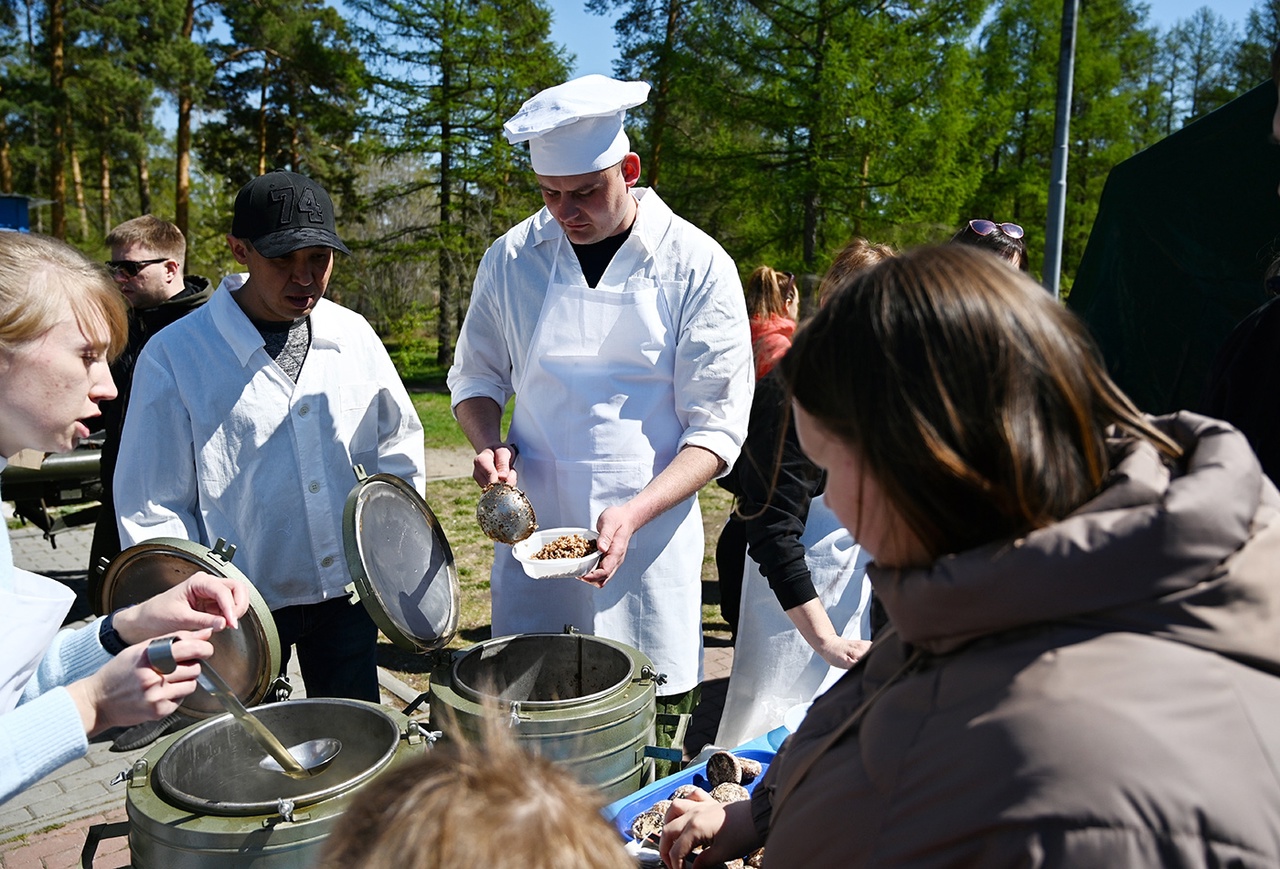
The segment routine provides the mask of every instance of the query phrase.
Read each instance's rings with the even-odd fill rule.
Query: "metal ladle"
[[[201,674],[197,678],[198,685],[217,699],[223,706],[268,754],[259,764],[260,768],[281,772],[293,778],[304,779],[315,775],[328,767],[341,749],[341,741],[331,738],[314,739],[286,749],[276,736],[242,704],[238,697],[208,661],[203,661]]]
[[[489,538],[507,544],[514,544],[529,537],[538,527],[533,507],[522,491],[505,483],[498,482],[485,487],[477,505],[477,522]]]

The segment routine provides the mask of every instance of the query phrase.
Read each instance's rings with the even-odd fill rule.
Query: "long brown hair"
[[[1151,426],[1108,376],[1086,328],[1038,285],[984,253],[959,245],[920,249],[886,261],[854,276],[800,332],[780,367],[796,401],[826,429],[857,451],[902,517],[935,557],[1017,535],[1063,518],[1099,491],[1110,468],[1105,431],[1110,426],[1153,443],[1168,459],[1181,458],[1180,448]]]
[[[825,304],[832,292],[848,283],[853,275],[897,254],[893,248],[885,244],[873,243],[862,237],[855,236],[837,253],[820,283],[818,293],[820,306]]]
[[[776,270],[768,266],[760,266],[749,276],[745,289],[747,309],[750,317],[765,319],[776,316],[785,316],[787,303],[786,288],[790,281],[794,292],[794,276]]]

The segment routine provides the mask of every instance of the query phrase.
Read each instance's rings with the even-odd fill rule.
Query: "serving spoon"
[[[529,537],[538,527],[535,512],[524,492],[508,484],[499,482],[485,487],[477,505],[477,522],[489,538],[507,544],[514,544]]]
[[[246,708],[235,693],[208,661],[202,661],[197,684],[215,698],[268,754],[259,764],[261,768],[282,773],[296,779],[305,779],[317,774],[329,766],[341,749],[341,742],[333,738],[315,739],[286,748],[269,728]]]

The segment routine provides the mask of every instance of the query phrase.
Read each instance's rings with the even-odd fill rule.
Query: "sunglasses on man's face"
[[[106,264],[111,273],[115,276],[126,276],[131,278],[137,276],[142,269],[149,265],[166,262],[168,258],[158,258],[149,260],[137,261],[127,260],[107,261]]]
[[[1010,238],[1014,239],[1023,238],[1024,232],[1022,227],[1013,223],[998,223],[984,219],[969,220],[968,226],[980,236],[987,236],[998,230]]]

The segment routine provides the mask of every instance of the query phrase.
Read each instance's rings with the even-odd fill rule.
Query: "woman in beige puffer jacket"
[[[877,560],[868,573],[891,621],[866,658],[813,706],[804,724],[782,748],[751,802],[727,808],[680,800],[671,808],[662,847],[671,867],[696,844],[708,844],[698,866],[766,845],[765,866],[1126,866],[1278,866],[1280,855],[1280,496],[1262,474],[1244,438],[1225,423],[1186,414],[1148,419],[1110,382],[1083,327],[1037,286],[979,252],[953,248],[916,251],[857,278],[802,331],[782,368],[795,393],[801,444],[828,473],[837,514]]]

